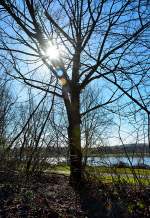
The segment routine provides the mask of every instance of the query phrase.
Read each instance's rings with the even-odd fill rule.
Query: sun
[[[58,49],[57,46],[50,43],[49,43],[47,48],[45,52],[47,57],[51,60],[53,61],[54,60],[58,60],[60,58],[60,54]]]

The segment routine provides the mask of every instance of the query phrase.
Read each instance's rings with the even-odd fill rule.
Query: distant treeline
[[[127,153],[137,154],[149,154],[149,148],[147,144],[126,144],[123,146],[124,145],[110,146],[101,146],[92,148],[88,148],[86,151],[83,147],[83,155],[91,156],[98,156],[106,154],[123,154]],[[42,156],[49,157],[68,156],[69,155],[69,151],[68,147],[54,147],[48,146],[50,147],[41,147],[37,148],[36,153],[42,157]],[[34,148],[30,147],[26,148],[25,149],[24,147],[23,152],[21,148],[15,148],[13,149],[13,153],[17,156],[19,156],[20,151],[22,152],[22,156],[29,154]]]
[[[102,146],[95,148],[91,148],[90,151],[92,154],[104,154],[102,153],[111,154],[118,154],[129,153],[133,153],[138,154],[136,153],[141,153],[145,154],[144,153],[148,154],[149,152],[149,146],[146,144],[141,144],[143,143],[138,144],[134,144],[134,143],[132,144],[119,145],[113,146]]]

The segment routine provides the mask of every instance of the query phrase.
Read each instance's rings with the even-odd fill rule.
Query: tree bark
[[[150,113],[148,113],[148,142],[149,152],[150,154]]]
[[[82,177],[82,154],[81,150],[80,133],[80,124],[76,122],[77,123],[74,123],[71,121],[68,128],[69,143],[70,153],[70,183],[73,184],[80,184]]]
[[[81,140],[80,119],[80,100],[79,95],[77,92],[75,93],[72,92],[71,100],[69,109],[69,111],[67,107],[68,113],[68,121],[69,125],[68,130],[69,146],[70,152],[70,181],[71,185],[73,185],[77,186],[81,183],[82,177],[82,159]]]

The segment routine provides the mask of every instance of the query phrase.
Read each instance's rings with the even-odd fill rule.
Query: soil
[[[32,218],[30,217],[39,218],[103,218],[108,217],[125,218],[132,217],[130,218],[150,217],[150,188],[148,187],[131,186],[124,184],[104,184],[92,181],[87,181],[77,190],[73,189],[69,184],[69,177],[64,175],[52,174],[47,175],[45,174],[31,176],[27,178],[23,175],[21,175],[16,172],[0,172],[0,218]]]

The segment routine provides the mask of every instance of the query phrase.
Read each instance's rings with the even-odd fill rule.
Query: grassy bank
[[[137,183],[141,183],[147,185],[149,185],[150,171],[149,169],[137,169],[139,168],[133,169],[124,167],[122,168],[112,167],[98,166],[94,167],[90,166],[87,166],[85,170],[89,178],[93,179],[97,179],[102,181],[105,183],[119,182],[122,183],[122,182],[134,184]],[[60,174],[69,175],[70,174],[70,170],[68,165],[55,165],[47,170],[46,172],[51,172]]]
[[[138,175],[146,176],[150,176],[150,170],[148,169],[141,169],[135,168],[133,169],[129,167],[109,167],[101,166],[97,166],[91,167],[93,166],[87,166],[86,168],[89,172],[93,172],[94,169],[95,173],[99,174],[100,173],[110,173],[121,174],[119,175],[124,174],[133,174],[133,172],[137,174]]]

